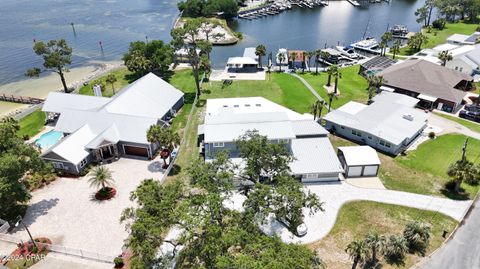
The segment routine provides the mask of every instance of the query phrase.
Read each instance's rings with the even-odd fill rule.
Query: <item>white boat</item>
[[[379,54],[380,53],[379,44],[376,40],[376,39],[371,37],[367,37],[366,39],[353,43],[350,46],[356,49],[372,53],[377,54]]]
[[[342,54],[340,55],[347,57],[351,59],[359,59],[363,58],[363,56],[356,53],[354,48],[351,47],[337,46],[334,48]]]
[[[287,49],[283,48],[280,48],[277,53],[276,56],[276,64],[284,66],[284,65],[288,65],[288,53]],[[284,59],[281,63],[279,60],[279,55],[282,54],[284,55]]]

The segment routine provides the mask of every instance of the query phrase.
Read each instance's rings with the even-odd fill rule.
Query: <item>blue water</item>
[[[44,150],[49,148],[56,144],[63,136],[63,134],[64,133],[52,130],[48,132],[41,135],[35,142],[35,144],[39,146]]]
[[[32,51],[33,40],[44,40],[65,38],[74,50],[72,67],[86,66],[93,61],[121,60],[131,41],[150,39],[161,39],[168,42],[170,38],[170,30],[178,14],[177,5],[178,0],[6,0],[0,0],[0,85],[10,82],[25,79],[24,74],[27,69],[36,66],[41,66],[42,62]],[[388,25],[399,24],[407,25],[410,30],[417,31],[420,27],[415,21],[414,11],[423,4],[425,0],[392,0],[388,3],[374,4],[361,7],[354,7],[346,1],[330,1],[329,7],[318,7],[311,9],[302,9],[296,8],[275,16],[270,16],[256,20],[238,20],[230,23],[235,30],[243,32],[245,38],[235,46],[216,47],[211,55],[214,68],[221,68],[229,57],[242,55],[244,47],[255,46],[261,43],[266,45],[268,51],[276,52],[280,47],[311,50],[333,45],[351,42],[362,38],[368,21],[371,21],[367,34],[378,38],[386,29]],[[75,37],[70,23],[74,23],[77,35]],[[99,40],[103,45],[103,54],[100,49]]]

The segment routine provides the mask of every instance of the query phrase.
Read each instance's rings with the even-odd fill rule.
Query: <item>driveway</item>
[[[66,256],[61,254],[49,253],[45,258],[29,268],[34,269],[84,269],[86,268],[91,269],[110,269],[114,266],[112,264],[92,261],[78,258],[70,256]]]
[[[124,242],[128,235],[123,224],[119,222],[122,210],[133,205],[129,198],[131,191],[135,190],[142,180],[146,178],[160,179],[163,175],[160,161],[150,161],[124,158],[106,165],[112,172],[118,194],[112,200],[99,202],[92,198],[95,192],[88,182],[88,177],[78,178],[60,178],[48,186],[34,192],[28,209],[24,219],[34,237],[44,236],[50,238],[54,244],[87,251],[104,255],[114,256],[121,253]],[[27,232],[22,229],[12,235],[24,240],[28,239]]]
[[[415,268],[428,269],[471,268],[480,268],[480,234],[478,231],[478,225],[480,222],[480,202],[477,200],[473,209],[465,220],[465,224],[459,228],[448,243],[440,249],[424,262]]]
[[[303,237],[299,238],[290,233],[286,228],[276,221],[271,221],[261,228],[268,233],[276,233],[286,242],[295,242],[305,244],[311,243],[319,240],[326,236],[333,227],[335,223],[338,212],[343,204],[350,201],[359,200],[363,200],[379,202],[398,205],[439,212],[449,216],[459,221],[470,205],[472,201],[458,201],[449,199],[398,191],[377,189],[371,189],[356,187],[342,181],[328,184],[307,185],[306,188],[317,195],[324,204],[325,212],[318,212],[311,217],[305,210],[305,223],[308,228],[308,233]]]
[[[438,127],[442,129],[442,133],[441,131],[440,134],[453,133],[457,133],[465,135],[480,140],[480,133],[475,132],[456,122],[447,119],[433,113],[429,113],[428,116],[428,120],[431,125]]]

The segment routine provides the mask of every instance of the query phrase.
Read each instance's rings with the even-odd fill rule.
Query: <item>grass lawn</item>
[[[443,230],[451,232],[457,223],[454,219],[435,212],[406,207],[366,201],[355,201],[344,204],[339,212],[335,225],[328,235],[320,241],[310,245],[311,248],[317,250],[318,255],[326,262],[329,269],[344,269],[351,268],[352,263],[345,251],[345,249],[350,242],[355,239],[360,239],[369,232],[374,231],[388,236],[392,234],[402,234],[405,225],[410,221],[417,220],[431,224],[432,230],[432,236],[430,240],[430,245],[427,251],[427,256],[441,245],[444,239],[442,236]],[[422,258],[413,254],[408,254],[405,260],[405,264],[404,268],[409,268]],[[380,260],[383,269],[396,268],[397,266],[388,264],[384,261]]]
[[[378,153],[381,161],[379,176],[382,182],[387,189],[391,189],[415,193],[447,197],[454,199],[463,199],[467,198],[461,195],[457,195],[444,190],[444,185],[449,179],[446,173],[449,164],[459,159],[461,155],[461,148],[466,137],[462,135],[452,134],[441,136],[420,145],[417,150],[408,152],[406,156],[397,156],[395,159],[390,156]],[[474,139],[470,139],[469,146],[467,155],[472,162],[480,156],[480,141]],[[348,146],[357,144],[336,136],[330,136],[330,139],[335,148],[339,146]],[[463,183],[462,187],[468,192],[468,198],[473,198],[478,190],[478,186],[473,186]]]
[[[267,76],[265,81],[235,81],[230,85],[222,89],[222,82],[208,82],[204,84],[201,99],[243,97],[249,97],[260,96],[296,111],[300,113],[309,113],[311,104],[315,101],[315,98],[311,92],[306,88],[300,80],[290,75],[283,73],[272,73]]]
[[[456,122],[466,127],[475,132],[479,132],[480,134],[480,124],[472,121],[463,119],[458,117],[448,115],[441,113],[434,113],[437,115],[442,117]]]
[[[480,94],[480,82],[475,82],[475,84],[476,88],[475,93]]]
[[[46,114],[40,110],[36,110],[36,111],[30,114],[19,121],[20,129],[17,134],[21,137],[28,136],[28,137],[32,137],[40,132],[44,127],[46,116]]]
[[[128,68],[121,68],[116,70],[115,70],[104,75],[95,80],[99,80],[104,82],[105,84],[105,88],[106,88],[102,93],[104,97],[110,97],[114,95],[114,91],[115,89],[115,93],[116,92],[133,81],[128,80],[128,75],[131,73],[126,69]],[[79,89],[79,94],[88,95],[94,96],[93,95],[93,82],[94,80],[91,80],[87,85],[83,86]],[[112,88],[111,84],[105,82],[106,78],[108,74],[114,74],[117,79],[117,80],[114,84],[114,90]]]
[[[427,33],[425,29],[422,30],[424,34],[428,36],[428,42],[421,47],[423,48],[432,48],[438,45],[446,43],[448,37],[453,34],[457,33],[458,34],[462,34],[469,35],[476,31],[478,24],[470,23],[459,22],[455,23],[447,23],[445,28],[440,31],[432,29],[431,33]],[[415,52],[410,51],[408,47],[403,47],[400,52],[401,55],[411,55],[415,53]]]
[[[358,74],[360,66],[356,65],[341,69],[342,78],[339,78],[338,87],[340,95],[333,99],[332,108],[335,109],[350,101],[356,101],[362,103],[366,103],[368,99],[368,93],[367,91],[368,83],[366,79]],[[300,74],[320,95],[324,99],[328,102],[329,99],[327,91],[322,87],[327,84],[328,76],[326,73],[319,73],[317,76],[313,73],[306,73],[304,74]],[[332,79],[332,86],[333,84],[333,77]]]

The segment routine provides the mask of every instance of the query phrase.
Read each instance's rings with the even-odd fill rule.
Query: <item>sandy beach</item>
[[[2,85],[0,85],[0,94],[9,94],[41,98],[45,98],[50,91],[63,91],[62,85],[59,77],[57,73],[53,73],[34,79],[29,79]],[[95,78],[105,73],[123,66],[121,62],[116,61],[114,62],[95,62],[88,66],[76,68],[72,68],[65,76],[68,86],[77,89],[85,82]],[[5,102],[0,102],[0,118],[5,116],[14,114],[28,107],[28,105]]]

